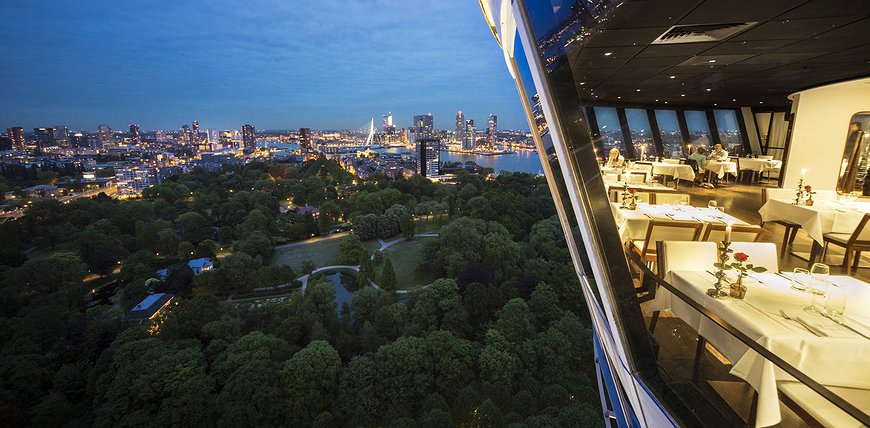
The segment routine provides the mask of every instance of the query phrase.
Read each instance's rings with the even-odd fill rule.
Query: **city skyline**
[[[413,116],[427,111],[445,120],[438,128],[446,128],[458,109],[470,116],[483,118],[496,110],[507,128],[527,128],[511,80],[501,72],[504,58],[490,47],[491,34],[474,18],[479,5],[465,2],[320,2],[315,6],[264,1],[244,8],[233,4],[200,3],[154,8],[140,3],[119,8],[105,2],[79,3],[61,2],[46,9],[22,2],[7,6],[10,13],[19,17],[0,30],[6,42],[0,49],[0,75],[6,84],[0,90],[0,117],[5,127],[21,126],[26,130],[63,124],[72,129],[94,129],[101,123],[120,130],[137,123],[144,129],[175,129],[196,118],[206,129],[236,129],[243,123],[254,123],[258,129],[356,129],[372,118],[392,111],[398,127],[410,127]],[[461,50],[463,56],[449,54]]]

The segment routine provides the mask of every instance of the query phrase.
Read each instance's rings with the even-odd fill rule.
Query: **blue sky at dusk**
[[[26,0],[3,0],[4,24],[0,31],[0,128],[67,125],[72,129],[94,129],[103,122],[118,130],[137,122],[145,129],[175,129],[195,119],[205,128],[235,129],[248,122],[260,129],[285,129],[308,127],[319,129],[362,128],[372,116],[379,126],[380,116],[391,110],[398,126],[409,126],[414,114],[434,113],[437,128],[451,128],[457,109],[482,124],[490,113],[498,114],[500,128],[527,128],[515,90],[504,64],[502,55],[484,21],[477,2],[465,0],[415,1],[406,0],[226,1],[76,1],[38,2]]]

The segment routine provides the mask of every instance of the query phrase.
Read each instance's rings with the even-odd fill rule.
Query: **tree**
[[[58,290],[80,285],[82,279],[86,273],[86,269],[80,258],[75,253],[57,252],[45,258],[30,259],[20,267],[14,270],[12,277],[17,284],[21,284],[26,289],[33,289],[47,294]]]
[[[310,260],[306,260],[302,262],[300,269],[303,274],[308,275],[306,274],[311,274],[317,267],[315,263]]]
[[[359,237],[363,241],[372,239],[378,237],[378,216],[374,214],[367,214],[358,217],[354,221],[354,230]]]
[[[535,327],[539,330],[545,330],[551,323],[556,321],[562,317],[563,311],[559,306],[559,302],[558,297],[550,286],[545,283],[541,283],[532,293],[528,303],[528,307],[534,318]]]
[[[385,258],[385,260],[380,280],[379,286],[386,291],[393,292],[397,290],[397,281],[396,274],[391,261],[389,258]]]
[[[436,259],[435,263],[443,264],[445,271],[449,276],[454,277],[470,262],[475,261],[482,263],[497,281],[503,280],[517,271],[519,263],[519,248],[513,240],[505,227],[495,222],[487,222],[478,219],[460,218],[441,228],[438,239],[438,251],[435,255]]]
[[[175,221],[181,231],[182,236],[185,240],[196,243],[211,237],[210,223],[203,215],[196,212],[187,212],[178,216]]]
[[[216,256],[218,249],[218,244],[214,241],[210,239],[207,239],[202,241],[197,245],[196,250],[196,257],[201,258],[211,258]]]
[[[327,341],[314,341],[295,354],[285,365],[283,371],[286,381],[286,400],[288,413],[294,425],[304,425],[309,424],[322,412],[326,411],[330,408],[335,397],[338,384],[341,366],[341,360],[338,353]]]
[[[272,255],[274,248],[270,239],[260,231],[255,231],[239,242],[238,246],[240,251],[255,257],[259,256],[261,259],[266,260]]]
[[[220,404],[219,408],[222,416],[218,426],[225,427],[254,426],[282,426],[286,420],[284,388],[279,376],[275,376],[275,368],[268,362],[260,359],[256,359],[244,363],[236,370],[230,374],[225,385],[218,396]]]
[[[361,241],[359,235],[352,233],[341,238],[339,242],[338,252],[339,256],[339,263],[346,265],[356,265],[360,264],[360,261],[369,257],[369,253]]]
[[[193,244],[187,241],[181,241],[178,246],[178,252],[177,257],[183,260],[189,259],[194,257],[195,252],[195,248]]]

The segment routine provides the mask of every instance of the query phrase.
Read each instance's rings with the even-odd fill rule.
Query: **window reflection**
[[[663,148],[663,156],[669,158],[678,158],[684,155],[683,150],[683,143],[678,121],[676,111],[672,110],[656,110],[655,115],[661,137]]]
[[[744,145],[738,122],[737,115],[735,110],[714,110],[714,116],[720,141],[724,148],[732,155],[742,155],[744,152]]]
[[[868,169],[870,169],[870,113],[860,113],[852,116],[850,123],[840,171],[837,189],[840,194],[856,193],[866,196],[870,196],[870,180],[868,176]]]
[[[653,157],[657,155],[646,110],[638,109],[625,109],[625,112],[631,135],[631,140],[638,158],[646,156]]]
[[[706,115],[705,111],[685,111],[685,117],[689,133],[689,140],[693,147],[703,146],[708,147],[712,145],[712,137],[711,137]]]
[[[615,147],[625,156],[626,152],[623,135],[621,129],[616,109],[611,107],[596,107],[594,108],[600,132],[601,146],[604,150],[604,153],[609,153],[610,150]]]

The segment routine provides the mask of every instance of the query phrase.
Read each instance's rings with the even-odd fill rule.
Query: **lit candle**
[[[805,177],[807,170],[808,169],[804,168],[801,171],[802,180],[804,177],[805,179]]]
[[[731,242],[731,236],[732,228],[732,224],[728,223],[725,229],[725,233],[724,240],[726,242]]]

